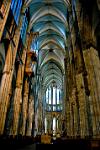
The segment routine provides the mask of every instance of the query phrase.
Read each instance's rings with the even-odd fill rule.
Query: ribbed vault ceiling
[[[46,86],[50,85],[51,83],[56,82],[61,89],[63,80],[64,66],[65,48],[67,47],[66,43],[66,39],[68,34],[67,25],[67,9],[69,5],[70,5],[69,0],[26,0],[26,4],[30,11],[30,19],[29,30],[31,30],[34,32],[39,32],[39,35],[37,39],[39,55],[39,64],[41,72],[41,75],[43,79],[43,84]]]

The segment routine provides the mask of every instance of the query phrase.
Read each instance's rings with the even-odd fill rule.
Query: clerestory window
[[[61,89],[60,89],[56,86],[49,86],[46,90],[46,97],[45,95],[46,99],[46,111],[62,111],[62,104],[61,93]]]

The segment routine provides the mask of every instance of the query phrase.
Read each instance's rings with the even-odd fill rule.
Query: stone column
[[[7,19],[9,13],[11,2],[11,0],[3,0],[3,3],[0,9],[0,12],[2,16],[2,18],[0,18],[0,42],[1,40],[4,29]]]
[[[34,52],[30,51],[30,47],[34,36],[35,34],[31,32],[31,34],[30,32],[27,36],[27,59],[25,69],[25,71],[27,79],[25,79],[24,88],[24,93],[22,105],[22,116],[23,118],[22,125],[20,133],[24,136],[26,133],[25,134],[26,128],[26,123],[28,115],[28,106],[29,92],[30,89],[29,88],[30,85],[29,80],[31,80],[31,74],[33,73],[32,66],[32,57],[34,56]]]
[[[83,56],[81,41],[79,31],[80,31],[79,29],[78,22],[77,18],[78,19],[76,15],[76,12],[74,12],[75,16],[75,23],[73,27],[70,24],[70,28],[72,32],[71,33],[72,42],[73,48],[74,57],[75,67],[75,79],[76,89],[78,94],[77,95],[79,101],[79,105],[80,121],[80,134],[83,139],[84,137],[89,135],[88,130],[88,123],[87,108],[86,110],[87,104],[87,100],[86,89],[87,87],[85,85],[85,79],[84,75],[85,71],[85,66]],[[72,15],[70,12],[70,16]],[[73,17],[72,18],[73,20]]]
[[[22,114],[23,120],[22,118],[23,122],[22,120],[22,126],[21,131],[22,129],[22,134],[24,137],[26,128],[26,123],[28,112],[28,102],[29,88],[29,83],[28,79],[25,79],[24,88],[24,93],[22,105]]]
[[[52,115],[50,114],[48,114],[49,120],[49,132],[47,133],[51,134],[52,132]]]
[[[68,137],[70,134],[69,126],[70,122],[69,124],[70,117],[69,104],[69,100],[66,105],[66,111],[67,109],[66,114],[66,123],[67,135]],[[59,123],[60,125],[60,122]]]
[[[84,82],[83,75],[81,74],[77,74],[76,79],[77,89],[79,102],[79,106],[80,118],[80,134],[83,139],[85,137],[83,136],[88,136],[89,132],[88,134],[88,122],[87,115],[87,111],[86,106],[87,108],[86,103],[86,96]]]
[[[9,85],[9,82],[6,82],[10,79],[11,67],[10,68],[11,64],[10,60],[11,58],[9,57],[12,57],[11,48],[12,47],[9,47],[8,52],[8,57],[6,58],[6,62],[7,61],[5,65],[6,66],[5,73],[3,70],[3,77],[5,74],[6,77],[4,82],[2,79],[1,85],[1,87],[3,83],[4,87],[4,89],[3,89],[2,90],[2,95],[1,94],[0,92],[1,97],[0,95],[0,112],[1,116],[0,121],[0,134],[3,133],[4,124],[6,115],[7,109],[8,104],[7,97],[9,97],[9,95],[6,95],[5,91],[3,90],[5,89],[7,92],[8,86],[12,87]],[[2,97],[3,95],[5,98],[6,99],[2,99]],[[8,65],[7,63],[8,61]]]
[[[3,115],[4,116],[6,116],[7,108],[7,98],[10,92],[11,85],[14,71],[14,67],[16,55],[19,42],[20,34],[20,29],[22,25],[23,16],[21,16],[20,19],[19,25],[16,30],[15,33],[13,40],[15,44],[14,46],[12,42],[10,42],[7,53],[6,57],[5,64],[2,77],[0,91],[0,113],[2,117],[1,118],[0,121],[0,134],[3,134],[4,124],[4,122],[2,125],[2,120],[6,119],[5,118],[5,117],[3,119]],[[5,108],[6,110],[4,113]]]
[[[76,103],[73,103],[73,109],[74,115],[73,113],[74,121],[74,137],[77,137],[78,135],[78,121],[77,117],[78,119],[77,108]]]
[[[14,96],[14,100],[13,109],[14,109],[13,114],[13,124],[12,125],[10,134],[14,136],[17,135],[19,117],[20,107],[20,103],[22,103],[22,89],[23,85],[24,71],[25,65],[26,55],[26,51],[25,50],[23,51],[22,60],[23,64],[21,66],[19,63],[18,73],[17,74],[16,87]]]
[[[68,79],[69,81],[68,76],[68,66],[67,68],[68,64],[68,57],[66,56],[65,60],[64,58],[65,69],[64,80],[64,84],[63,82],[64,86],[63,84],[64,90],[64,105],[63,106],[64,112],[65,124],[66,132],[68,128],[67,127],[67,123],[68,123],[70,122],[67,120],[68,115],[67,117],[67,113],[68,113],[67,107],[69,99],[69,90]],[[59,123],[60,123],[60,122],[59,121]],[[68,122],[67,122],[67,121],[68,121]]]
[[[26,133],[26,136],[31,136],[32,134],[32,126],[34,119],[33,121],[34,117],[34,97],[32,96],[30,96],[28,108],[28,125]]]
[[[72,120],[71,121],[73,122],[71,122],[73,130],[72,128],[73,133],[72,131],[74,137],[76,137],[78,134],[78,118],[77,120],[78,116],[77,110],[76,97],[76,88],[73,88],[71,98],[70,96],[71,110],[71,116]]]
[[[98,137],[99,139],[100,131],[100,94],[99,90],[100,92],[100,87],[99,83],[100,79],[100,62],[97,50],[92,47],[91,48],[86,50],[83,54],[84,54],[84,59],[87,71],[88,75],[87,73],[87,78],[90,91],[89,101],[90,105],[90,118],[92,123],[91,124],[91,125],[93,129],[93,137],[96,138]]]
[[[97,127],[99,123],[98,123],[100,120],[98,116],[100,116],[95,114],[96,113],[98,114],[100,107],[99,102],[100,96],[99,92],[100,93],[98,88],[96,88],[97,85],[96,84],[95,85],[96,81],[98,85],[99,82],[98,83],[99,79],[99,69],[96,67],[100,65],[98,53],[93,47],[90,46],[94,45],[93,40],[92,32],[92,28],[90,24],[89,15],[85,12],[84,8],[82,12],[81,11],[82,6],[81,5],[79,1],[78,2],[76,6],[76,11],[78,22],[80,34],[81,38],[83,54],[84,62],[87,73],[84,77],[84,81],[86,96],[86,102],[87,112],[88,128],[89,136],[92,136],[92,134],[96,135],[97,133],[98,135],[100,134],[97,128],[99,127]],[[97,97],[94,98],[93,94],[92,89],[96,92]],[[94,83],[91,84],[94,85],[94,86],[90,87],[91,83],[91,82],[95,81],[95,83]],[[89,92],[87,92],[88,88],[90,90],[90,94],[86,94]],[[96,71],[98,73],[93,76],[93,73],[94,71],[96,74]],[[99,120],[96,123],[96,126],[95,125],[95,120]],[[97,109],[95,106],[91,107],[93,105],[97,105]],[[95,70],[97,69],[98,71],[98,72]],[[80,11],[81,12],[81,16],[80,13]],[[94,67],[94,64],[96,66]],[[94,78],[95,75],[96,78]],[[98,81],[95,80],[97,79]],[[90,63],[91,61],[92,63]],[[91,77],[91,81],[90,80]],[[96,99],[96,103],[95,101]],[[93,63],[93,66],[92,65]],[[96,119],[97,118],[99,119]]]
[[[42,95],[41,91],[42,93],[41,89],[42,87],[40,85],[40,90],[38,92],[38,100],[39,102],[38,107],[39,111],[38,118],[39,124],[38,122],[39,128],[38,126],[39,132],[40,134],[42,131]]]

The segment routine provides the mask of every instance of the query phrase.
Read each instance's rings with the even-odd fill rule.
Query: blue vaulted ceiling
[[[39,64],[41,69],[45,71],[43,72],[42,70],[42,75],[44,78],[43,80],[45,84],[46,80],[47,81],[51,83],[51,81],[54,81],[60,85],[61,85],[61,81],[63,80],[64,66],[64,58],[66,53],[66,49],[65,48],[67,47],[66,43],[68,33],[67,22],[67,13],[68,7],[70,4],[69,0],[26,0],[26,4],[28,8],[29,6],[30,16],[30,20],[29,29],[33,31],[34,32],[39,32],[39,35],[37,39],[37,48],[39,52]],[[43,69],[43,68],[47,68],[48,69]],[[52,68],[51,66],[50,64],[52,64]],[[61,76],[61,72],[63,72],[62,74]],[[44,75],[47,74],[47,76]],[[58,81],[59,79],[59,83]]]

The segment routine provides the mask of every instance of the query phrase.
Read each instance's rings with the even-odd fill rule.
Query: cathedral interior
[[[49,144],[60,143],[66,143],[70,140],[70,143],[77,142],[81,140],[85,141],[92,149],[100,146],[100,0],[0,0],[0,140],[3,145],[9,141],[8,143],[15,142],[15,145],[24,145],[27,143]]]

